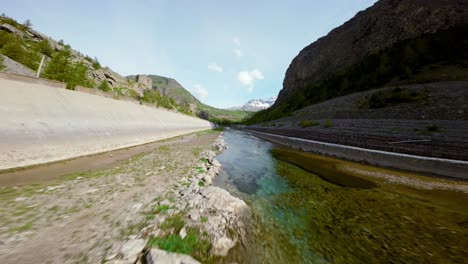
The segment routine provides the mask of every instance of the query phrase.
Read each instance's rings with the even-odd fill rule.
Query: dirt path
[[[137,234],[147,221],[145,211],[151,210],[162,198],[171,199],[171,190],[175,189],[177,181],[192,171],[198,160],[200,152],[209,147],[216,137],[218,133],[207,132],[185,136],[185,140],[173,139],[165,142],[165,144],[146,153],[134,156],[123,164],[102,170],[67,175],[48,185],[30,185],[19,187],[0,187],[0,263],[99,263],[115,255],[125,240]]]

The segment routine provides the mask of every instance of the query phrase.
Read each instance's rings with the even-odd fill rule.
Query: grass
[[[10,233],[17,232],[23,232],[29,230],[33,228],[33,223],[31,222],[29,222],[20,226],[15,227],[8,230],[8,232],[12,232]]]
[[[200,161],[206,164],[210,163],[209,162],[209,160],[205,158],[201,158]]]
[[[200,235],[199,231],[194,229],[189,229],[185,238],[182,239],[178,234],[171,234],[167,236],[163,237],[155,237],[150,239],[147,246],[153,247],[157,246],[159,248],[167,251],[184,254],[190,255],[200,260],[202,260],[206,258],[211,247],[209,240]]]
[[[198,166],[196,167],[195,168],[196,172],[199,173],[204,173],[205,172],[204,168],[203,168],[199,166]]]
[[[166,211],[170,209],[170,206],[168,205],[161,205],[157,206],[153,211],[153,214],[165,213]]]
[[[173,229],[174,234],[175,233],[179,233],[182,228],[184,227],[185,223],[185,221],[183,220],[181,215],[173,215],[169,217],[160,225],[160,227],[162,230],[166,230]]]
[[[199,187],[203,187],[205,185],[203,181],[199,181],[198,184]]]
[[[320,122],[316,121],[306,120],[301,120],[299,123],[299,124],[302,128],[313,127],[311,126],[316,126],[320,125]]]
[[[201,223],[206,223],[208,221],[208,217],[203,216],[202,218],[201,216]]]

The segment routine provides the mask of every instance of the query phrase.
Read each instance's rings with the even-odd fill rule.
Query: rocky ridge
[[[194,176],[188,176],[180,181],[184,184],[175,190],[176,200],[165,199],[159,202],[159,206],[170,206],[166,214],[158,214],[149,225],[142,229],[138,235],[124,243],[115,257],[106,262],[115,264],[128,263],[143,263],[143,259],[148,263],[200,263],[188,255],[167,252],[160,249],[146,247],[149,238],[166,236],[176,230],[166,230],[162,227],[167,219],[180,214],[185,221],[185,226],[175,234],[185,239],[189,228],[195,228],[203,230],[208,236],[211,243],[210,255],[223,257],[228,255],[229,250],[242,241],[246,234],[246,226],[250,217],[250,208],[240,199],[233,196],[224,189],[210,185],[221,169],[221,165],[215,158],[216,154],[227,148],[221,133],[212,146],[212,150],[206,150],[201,153],[200,163],[194,172]]]
[[[276,104],[284,102],[298,90],[304,89],[307,84],[326,79],[330,75],[344,70],[356,63],[367,55],[376,53],[401,41],[417,37],[423,34],[432,33],[454,26],[468,23],[468,7],[466,1],[445,0],[441,1],[407,0],[380,0],[371,7],[358,13],[351,19],[341,26],[334,29],[324,37],[319,39],[303,49],[294,59],[287,70],[283,84],[283,88],[280,92]]]

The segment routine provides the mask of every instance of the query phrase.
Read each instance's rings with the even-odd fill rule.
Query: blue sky
[[[0,11],[20,22],[30,18],[35,29],[58,40],[62,39],[73,48],[98,59],[104,65],[123,75],[142,73],[162,75],[174,78],[204,102],[217,107],[226,107],[242,104],[251,99],[276,96],[281,88],[285,72],[291,61],[301,49],[351,18],[359,11],[371,6],[376,0],[338,0],[316,1],[309,0],[269,1],[260,1],[163,0],[157,1],[141,0],[137,1],[85,0],[78,1],[20,0],[1,0]]]

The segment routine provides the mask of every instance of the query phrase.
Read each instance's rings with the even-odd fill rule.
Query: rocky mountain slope
[[[464,1],[451,0],[435,1],[413,0],[381,0],[369,8],[356,14],[356,16],[339,27],[333,30],[329,34],[306,47],[296,56],[287,70],[282,89],[278,97],[278,103],[283,102],[297,90],[303,89],[308,84],[326,79],[329,75],[344,70],[363,59],[367,55],[376,53],[390,47],[403,40],[415,38],[423,34],[432,33],[458,25],[468,23],[468,3]]]
[[[265,99],[254,99],[249,101],[243,105],[231,107],[227,109],[231,110],[242,110],[254,112],[261,110],[266,109],[272,106],[276,100],[277,96],[275,96]]]

